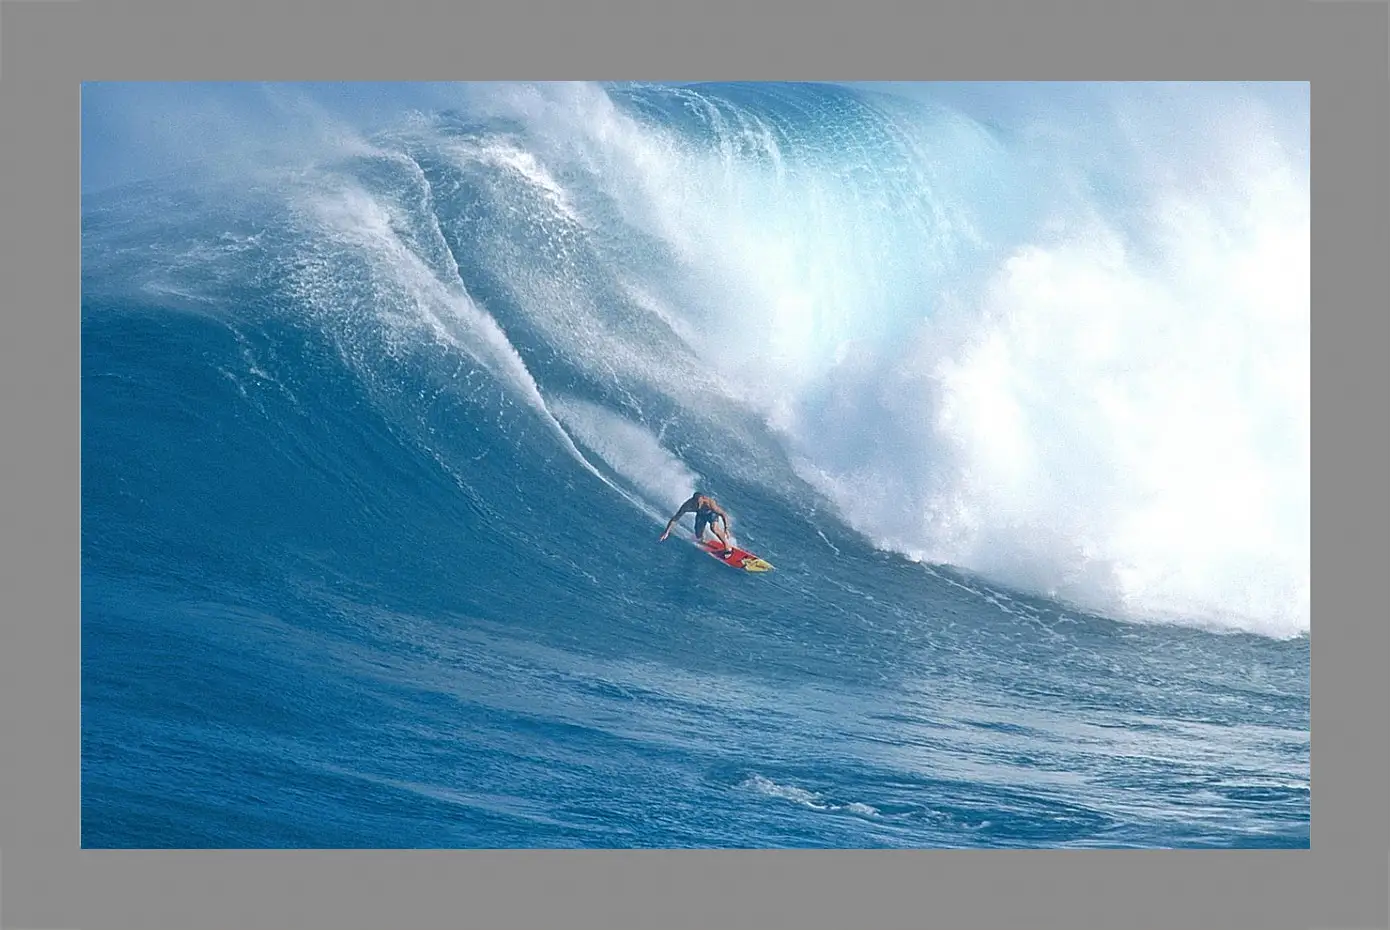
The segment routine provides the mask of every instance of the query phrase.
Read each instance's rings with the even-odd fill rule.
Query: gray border
[[[5,926],[34,928],[543,927],[836,928],[867,927],[1387,927],[1387,646],[1386,423],[1388,17],[1385,4],[1267,0],[1198,4],[1097,2],[1083,16],[1066,0],[1007,0],[906,15],[892,0],[861,0],[835,8],[785,0],[719,0],[659,9],[652,1],[533,0],[485,9],[383,2],[370,9],[336,0],[288,3],[77,2],[4,4],[0,60],[0,190],[4,455],[0,710],[4,749],[0,801]],[[560,853],[168,853],[80,851],[78,833],[78,198],[79,80],[185,78],[209,79],[868,78],[933,79],[1310,79],[1314,138],[1314,502],[1316,797],[1309,852]]]

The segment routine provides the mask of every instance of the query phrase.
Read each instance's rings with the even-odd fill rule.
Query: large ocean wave
[[[286,345],[312,346],[353,385],[313,414],[353,397],[506,536],[519,556],[542,562],[592,527],[547,528],[547,508],[627,514],[657,526],[697,484],[722,494],[742,532],[741,508],[777,509],[800,521],[797,539],[763,540],[808,562],[859,544],[968,573],[1117,619],[1238,629],[1282,638],[1309,631],[1309,212],[1307,137],[1289,132],[1262,98],[1237,86],[1218,93],[1159,87],[1100,94],[1066,110],[1032,111],[1000,124],[923,97],[836,86],[540,85],[439,91],[411,114],[365,127],[280,88],[237,113],[173,103],[142,129],[166,153],[160,178],[88,195],[84,208],[84,296],[91,339],[114,308],[155,305],[225,329],[248,363],[231,381],[303,412],[313,387]]]

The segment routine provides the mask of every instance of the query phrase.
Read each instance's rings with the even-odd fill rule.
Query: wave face
[[[88,845],[1308,845],[1308,119],[1293,133],[1256,89],[1134,88],[984,121],[961,102],[844,86],[541,86],[433,89],[426,104],[369,126],[279,87],[228,103],[215,88],[144,102],[168,171],[83,197],[84,842]],[[779,567],[752,581],[657,533],[673,508],[698,486],[727,504],[737,539]]]

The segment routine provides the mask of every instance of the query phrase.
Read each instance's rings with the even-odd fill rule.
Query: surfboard
[[[766,572],[772,570],[773,566],[765,560],[746,550],[739,547],[733,547],[728,555],[721,556],[724,546],[717,540],[706,540],[700,544],[712,557],[733,568],[749,572]]]

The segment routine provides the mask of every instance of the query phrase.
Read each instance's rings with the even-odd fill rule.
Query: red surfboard
[[[738,547],[732,547],[728,555],[720,555],[724,550],[723,545],[717,540],[707,540],[700,544],[712,557],[733,568],[749,572],[766,572],[772,570],[773,566],[765,560],[746,550]]]

